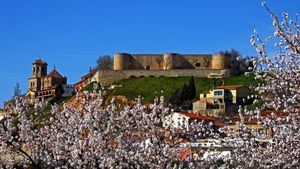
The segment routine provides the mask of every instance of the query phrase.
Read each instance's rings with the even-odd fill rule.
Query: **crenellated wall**
[[[209,54],[179,54],[175,53],[157,54],[135,54],[119,53],[114,54],[114,70],[160,70],[183,69],[202,69],[200,70],[206,69],[210,70],[211,69],[230,69],[230,58],[222,54],[217,54],[213,55]]]

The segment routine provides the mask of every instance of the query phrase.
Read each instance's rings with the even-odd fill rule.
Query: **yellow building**
[[[237,110],[239,105],[247,104],[242,100],[244,99],[251,94],[250,90],[244,86],[240,85],[223,85],[221,86],[217,86],[205,93],[200,94],[200,99],[197,101],[193,103],[193,112],[195,113],[199,113],[203,115],[212,116],[219,116],[225,113],[235,113]]]
[[[249,128],[247,129],[252,130],[252,133],[256,136],[254,137],[262,139],[266,138],[270,138],[271,134],[269,130],[261,125],[256,123],[258,122],[254,121],[247,122],[244,122],[244,127]],[[227,132],[228,136],[238,135],[240,130],[239,123],[230,123],[229,126],[229,128]]]

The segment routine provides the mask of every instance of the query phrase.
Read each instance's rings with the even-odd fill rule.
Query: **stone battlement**
[[[137,54],[119,53],[114,54],[114,70],[160,70],[183,69],[203,69],[211,70],[218,69],[230,69],[230,56],[223,54],[179,54],[175,53],[155,54]]]

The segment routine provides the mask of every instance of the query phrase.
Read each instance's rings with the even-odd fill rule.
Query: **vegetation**
[[[65,100],[67,98],[63,98],[62,95],[64,92],[63,87],[60,85],[59,85],[56,91],[55,96],[55,97],[50,100],[49,103],[52,105],[55,103],[59,104]]]
[[[170,97],[169,102],[177,107],[183,107],[183,109],[188,109],[188,110],[192,109],[192,100],[195,98],[196,94],[196,89],[194,81],[194,77],[193,77],[191,78],[190,78],[189,82],[184,84],[182,88],[175,90],[175,91]]]
[[[96,68],[99,70],[111,70],[113,67],[113,58],[111,56],[107,55],[102,55],[104,56],[100,56],[97,60],[96,62],[97,64]]]
[[[17,82],[15,87],[14,88],[14,95],[12,96],[16,97],[19,97],[21,95],[21,91],[19,83]]]
[[[160,97],[158,96],[164,95],[167,100],[169,100],[173,92],[181,88],[188,80],[189,82],[190,77],[141,77],[137,78],[133,77],[131,78],[119,81],[116,85],[118,86],[109,94],[114,95],[123,95],[129,98],[134,99],[139,95],[144,98],[142,102],[148,103],[152,103],[155,97]],[[224,85],[243,85],[249,87],[254,81],[253,75],[247,76],[243,74],[224,79]],[[198,78],[194,78],[196,89],[196,98],[198,98],[199,94],[209,90],[213,87],[213,79],[205,78]]]

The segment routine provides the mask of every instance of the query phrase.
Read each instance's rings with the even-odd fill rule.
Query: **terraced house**
[[[224,85],[220,86],[216,86],[211,90],[205,93],[200,94],[200,96],[199,100],[193,103],[193,112],[208,116],[215,116],[217,117],[222,115],[225,113],[233,113],[237,112],[238,106],[247,104],[248,103],[244,100],[251,94],[251,92],[247,87],[240,85]]]

